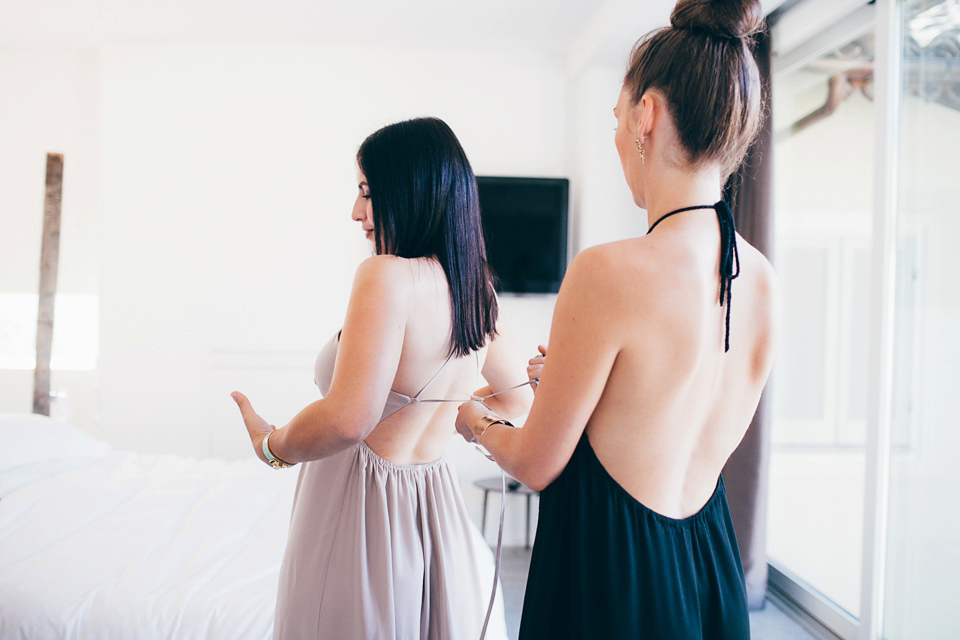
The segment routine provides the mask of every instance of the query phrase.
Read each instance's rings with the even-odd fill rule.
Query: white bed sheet
[[[70,463],[59,462],[45,476],[39,467],[28,470],[32,480],[5,493],[0,500],[0,640],[116,639],[121,640],[183,639],[236,640],[271,638],[279,567],[285,545],[297,470],[274,471],[255,459],[233,462],[112,452],[96,459]]]

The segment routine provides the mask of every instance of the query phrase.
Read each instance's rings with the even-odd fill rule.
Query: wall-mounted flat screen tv
[[[489,262],[498,279],[498,291],[512,293],[557,293],[567,265],[568,194],[570,181],[564,179],[499,177],[477,176],[481,214]]]

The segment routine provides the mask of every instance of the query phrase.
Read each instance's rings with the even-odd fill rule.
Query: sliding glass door
[[[842,639],[960,638],[960,499],[960,420],[956,419],[960,377],[960,0],[879,0],[869,4],[846,3],[843,11],[808,32],[815,36],[780,53],[774,64],[775,190],[776,263],[784,296],[783,342],[774,374],[774,419],[771,457],[769,547],[772,592],[816,617]],[[809,23],[818,0],[806,0],[795,6]]]
[[[869,350],[874,151],[874,31],[864,22],[863,27],[832,36],[819,47],[823,52],[801,63],[783,62],[773,78],[773,113],[775,136],[775,264],[781,281],[783,304],[781,342],[773,380],[773,414],[768,551],[775,572],[785,575],[839,611],[849,631],[860,612],[868,392],[867,387]]]
[[[915,638],[960,638],[960,609],[958,605],[960,570],[960,416],[960,156],[960,0],[915,1],[904,4],[901,19],[901,73],[899,117],[899,158],[896,235],[896,289],[893,340],[893,372],[884,602],[882,621],[883,637],[892,640]]]

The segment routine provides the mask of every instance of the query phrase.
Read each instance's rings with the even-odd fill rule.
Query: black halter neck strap
[[[680,213],[693,210],[714,209],[717,214],[721,236],[721,246],[719,272],[721,281],[720,286],[719,305],[726,305],[725,348],[725,352],[729,351],[731,282],[740,274],[739,257],[736,240],[736,233],[733,215],[727,203],[722,200],[713,205],[702,205],[680,208],[665,214],[655,221],[648,229],[648,234],[662,221],[667,217]]]

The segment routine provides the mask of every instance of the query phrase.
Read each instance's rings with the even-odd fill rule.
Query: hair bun
[[[744,39],[761,30],[764,18],[759,0],[679,0],[671,15],[671,24],[676,29],[684,29],[707,32],[720,37],[738,39]]]

